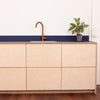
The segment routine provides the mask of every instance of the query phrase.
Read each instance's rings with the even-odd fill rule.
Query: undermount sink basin
[[[57,41],[30,41],[30,43],[57,43]]]

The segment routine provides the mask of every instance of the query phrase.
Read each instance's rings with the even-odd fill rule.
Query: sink
[[[57,43],[57,41],[30,41],[30,43]]]

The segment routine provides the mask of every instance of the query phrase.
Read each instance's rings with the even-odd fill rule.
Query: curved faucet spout
[[[45,37],[44,36],[44,27],[42,22],[37,22],[35,26],[36,29],[37,27],[38,26],[36,25],[41,24],[42,28],[42,41],[43,41],[47,38]]]
[[[37,25],[39,24],[43,25],[41,26],[44,27],[42,22],[37,22],[35,26],[37,29]]]

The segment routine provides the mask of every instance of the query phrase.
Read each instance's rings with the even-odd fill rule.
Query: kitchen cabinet
[[[0,68],[0,90],[6,91],[11,90],[26,90],[26,72],[25,68]]]
[[[27,68],[27,90],[60,90],[61,88],[61,68]]]
[[[61,67],[61,44],[28,44],[27,47],[27,67]]]
[[[26,67],[25,62],[26,64],[25,59],[25,44],[0,44],[0,67]]]
[[[7,90],[10,93],[14,93],[12,92],[19,93],[96,93],[96,89],[97,61],[97,43],[93,42],[56,42],[52,43],[40,42],[34,43],[36,42],[31,43],[28,42],[24,43],[1,43],[0,46],[0,93],[6,93]]]
[[[94,44],[84,44],[86,43],[82,44],[81,43],[79,44],[62,44],[62,67],[95,67],[96,65],[96,45]]]
[[[62,89],[65,90],[86,90],[95,89],[95,68],[62,68]]]

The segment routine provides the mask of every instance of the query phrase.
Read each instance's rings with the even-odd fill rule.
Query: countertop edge
[[[0,42],[0,44],[97,44],[97,42],[89,41],[91,42],[49,42],[51,43],[47,42],[48,43],[44,42],[32,42],[34,43],[28,42]]]

